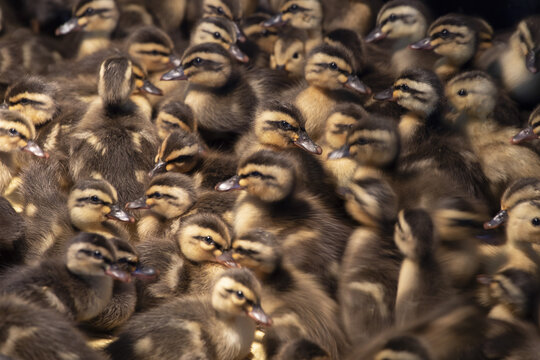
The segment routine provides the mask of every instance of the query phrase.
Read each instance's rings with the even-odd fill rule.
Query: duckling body
[[[24,239],[25,233],[25,223],[23,217],[15,211],[6,198],[0,197],[0,222],[0,228],[5,230],[0,238],[0,274],[7,270],[12,266],[20,262],[19,245]]]
[[[261,308],[260,285],[250,271],[233,269],[224,272],[213,286],[212,293],[202,297],[191,297],[175,300],[132,318],[117,340],[108,347],[107,351],[111,354],[113,359],[129,356],[135,359],[176,359],[180,356],[186,358],[218,358],[226,360],[241,359],[249,354],[256,327],[254,319],[266,325],[271,321]]]

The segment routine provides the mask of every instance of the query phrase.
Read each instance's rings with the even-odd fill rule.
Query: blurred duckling
[[[380,10],[383,2],[379,0],[355,0],[351,1],[339,1],[337,4],[331,1],[323,1],[324,7],[324,21],[323,28],[328,32],[337,29],[347,29],[355,32],[360,36],[365,36],[373,28],[376,19],[376,15]]]
[[[214,281],[225,268],[219,258],[231,245],[231,234],[228,225],[217,215],[203,212],[184,218],[176,234],[169,238],[148,239],[137,246],[140,256],[140,261],[143,268],[151,268],[160,274],[159,280],[151,282],[138,283],[138,309],[146,309],[173,298],[189,294],[194,295],[201,295],[209,292]]]
[[[238,134],[245,132],[250,126],[258,101],[255,95],[254,90],[231,57],[228,51],[218,44],[212,43],[207,43],[189,47],[184,53],[180,66],[163,75],[162,80],[187,80],[189,84],[185,96],[184,102],[191,107],[198,125],[198,129],[206,143],[212,147],[212,143],[223,143],[224,139],[234,140]]]
[[[273,326],[266,331],[262,342],[266,353],[267,358],[274,358],[279,351],[290,343],[301,338],[313,342],[330,354],[332,359],[339,359],[347,345],[344,335],[340,328],[337,304],[324,291],[313,276],[299,272],[289,265],[282,248],[275,235],[260,229],[255,229],[234,240],[232,246],[232,258],[234,262],[253,271],[261,283],[262,287],[261,297],[263,307],[273,321]]]
[[[0,236],[0,275],[12,266],[20,263],[21,259],[19,245],[24,239],[25,233],[25,225],[24,218],[14,210],[8,200],[3,197],[0,197],[0,228],[4,229],[2,236]]]
[[[491,44],[491,40],[493,33],[491,26],[482,19],[460,14],[448,14],[435,20],[430,26],[428,30],[428,36],[410,45],[410,48],[416,50],[431,50],[442,57],[435,64],[433,69],[441,79],[446,80],[455,75],[460,71],[472,67],[474,58],[480,52]]]
[[[521,20],[508,40],[497,45],[487,50],[477,61],[479,68],[486,71],[499,80],[514,100],[527,107],[537,105],[540,94],[540,75],[537,74],[540,67],[540,61],[537,54],[540,44],[540,16],[536,15],[532,15]]]
[[[269,57],[274,51],[275,42],[278,40],[278,33],[277,28],[265,27],[261,24],[270,18],[270,15],[265,13],[260,12],[249,16],[245,17],[242,23],[242,29],[247,39],[246,43],[242,44],[241,48],[251,60],[254,65],[258,67],[268,67],[269,63]]]
[[[107,179],[117,190],[119,201],[123,204],[142,195],[147,178],[147,170],[152,166],[152,155],[158,147],[158,140],[156,132],[149,119],[129,98],[134,89],[134,80],[132,64],[126,57],[112,57],[102,62],[98,88],[101,99],[91,104],[87,112],[74,129],[71,140],[69,170],[74,180],[91,177]],[[127,156],[131,161],[125,161]]]
[[[110,38],[117,25],[120,14],[117,6],[115,0],[79,0],[74,5],[71,18],[56,30],[56,35],[64,35],[76,31],[82,31],[84,34],[77,53],[77,57],[80,58],[108,47],[111,43]]]
[[[110,241],[98,234],[81,233],[68,242],[65,257],[44,259],[35,265],[21,267],[16,271],[12,271],[2,282],[2,294],[16,294],[44,307],[56,310],[70,319],[78,322],[88,320],[99,314],[111,300],[114,279],[129,281],[129,274],[122,271],[115,265],[116,255],[114,247]]]
[[[506,125],[507,118],[512,115],[511,111],[499,106],[499,91],[495,83],[487,74],[477,71],[461,73],[449,81],[446,87],[446,95],[455,110],[460,116],[455,125],[462,130],[472,149],[478,158],[483,171],[489,182],[490,187],[495,199],[499,199],[503,192],[512,181],[518,178],[537,176],[540,172],[540,158],[538,154],[523,146],[513,146],[509,141],[518,131],[516,127]]]
[[[414,67],[419,67],[432,68],[437,57],[426,54],[420,54],[412,49],[408,48],[408,45],[418,41],[425,37],[429,25],[432,19],[429,9],[422,2],[415,0],[394,0],[386,3],[380,10],[377,16],[376,26],[365,38],[366,42],[377,42],[382,47],[390,46],[391,52],[391,67],[395,77],[407,69]]]
[[[187,213],[195,203],[197,199],[197,191],[193,180],[188,176],[182,174],[171,172],[159,174],[152,178],[145,192],[144,196],[131,202],[127,203],[126,208],[131,209],[148,209],[149,211],[137,221],[137,229],[140,241],[144,241],[156,238],[168,238],[177,230],[181,221],[181,217]]]
[[[271,325],[271,319],[261,307],[261,286],[252,273],[245,269],[231,269],[226,271],[217,279],[210,293],[203,296],[176,299],[155,309],[135,316],[128,322],[116,341],[107,348],[107,352],[116,360],[128,356],[133,359],[154,359],[203,358],[217,358],[225,360],[244,359],[250,352],[250,347],[253,340],[257,323],[264,325]]]
[[[318,345],[308,340],[304,339],[301,339],[290,342],[283,347],[277,355],[275,359],[282,360],[329,360],[331,359],[326,351],[325,351]]]
[[[273,50],[270,56],[270,68],[277,70],[284,70],[291,79],[299,79],[303,77],[306,58],[305,46],[306,36],[302,30],[292,28],[288,31],[280,32],[276,41],[275,42]]]
[[[162,141],[171,133],[180,129],[184,131],[194,133],[197,129],[197,125],[192,111],[190,107],[181,101],[169,101],[160,106],[154,119],[154,122],[157,128],[159,138]]]
[[[0,334],[2,334],[2,341],[0,341],[0,348],[2,348],[2,358],[27,360],[40,359],[58,359],[66,356],[86,360],[104,360],[104,356],[88,346],[84,337],[73,325],[70,321],[60,316],[57,312],[38,305],[22,297],[13,295],[1,295],[0,300],[0,316],[2,320],[0,324]]]

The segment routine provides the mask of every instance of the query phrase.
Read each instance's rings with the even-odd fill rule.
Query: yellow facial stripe
[[[113,200],[108,194],[102,192],[102,191],[95,189],[87,189],[83,190],[75,189],[73,192],[72,196],[76,199],[85,198],[89,198],[93,196],[97,196],[100,200],[104,201],[104,202],[113,204],[116,202],[114,198]]]
[[[134,43],[130,48],[130,53],[144,53],[141,55],[149,56],[153,56],[153,54],[148,54],[147,52],[157,51],[161,53],[168,54],[164,56],[166,56],[170,55],[172,49],[161,44],[157,43]],[[165,55],[159,54],[154,55],[157,56],[163,56]],[[142,54],[138,54],[139,56]]]
[[[30,140],[34,139],[35,135],[35,131],[33,126],[26,126],[26,125],[19,122],[5,121],[7,120],[0,119],[0,128],[7,131],[10,129],[14,129],[27,139]]]
[[[228,62],[229,59],[225,58],[223,55],[216,53],[202,52],[196,53],[198,52],[191,54],[182,60],[182,64],[184,65],[190,62],[196,58],[199,57],[204,60],[208,60],[213,61],[219,63],[224,63]]]
[[[193,131],[186,123],[174,116],[165,112],[160,112],[158,116],[157,122],[163,121],[163,120],[171,123],[176,124],[182,129],[187,132],[191,132]]]
[[[219,280],[219,287],[229,290],[238,291],[242,291],[246,299],[256,303],[258,302],[258,298],[253,291],[242,284],[229,277],[224,277]],[[235,296],[234,294],[230,296]]]
[[[310,57],[309,62],[311,64],[319,64],[317,63],[329,64],[333,62],[337,65],[339,69],[343,70],[349,73],[352,73],[352,69],[350,65],[344,60],[340,58],[323,53],[315,53]]]
[[[203,227],[193,224],[195,225],[189,225],[184,228],[182,232],[183,236],[188,236],[192,238],[197,237],[203,237],[210,236],[214,242],[220,245],[224,249],[230,248],[230,243],[229,238],[225,239],[218,233],[210,229]]]
[[[111,9],[115,7],[114,2],[115,1],[107,0],[97,0],[86,4],[82,7],[76,12],[75,16],[79,17],[83,15],[86,11],[88,8],[101,9]]]
[[[379,24],[384,20],[388,18],[389,16],[393,14],[397,16],[401,16],[406,15],[415,16],[419,13],[418,10],[411,6],[403,5],[395,7],[393,7],[387,9],[379,14],[377,20],[377,24]]]
[[[207,0],[203,2],[207,5],[208,9],[211,6],[217,8],[221,7],[225,16],[230,19],[233,20],[233,15],[230,10],[228,6],[221,1],[219,0]],[[211,11],[212,16],[214,16],[216,12]]]
[[[173,151],[169,154],[165,160],[167,162],[171,161],[176,158],[180,156],[184,156],[189,155],[193,156],[197,154],[199,151],[199,145],[197,144],[192,144],[192,145]]]

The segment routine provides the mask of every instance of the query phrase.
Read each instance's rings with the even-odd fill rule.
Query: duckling
[[[291,79],[299,79],[303,77],[306,58],[305,45],[306,35],[302,30],[294,29],[294,28],[287,31],[281,32],[275,42],[273,50],[270,56],[270,68],[277,70],[284,70]]]
[[[201,140],[194,134],[181,131],[174,131],[165,138],[160,147],[155,160],[155,165],[148,175],[153,176],[158,173],[165,171],[170,171],[183,173],[192,176],[197,186],[206,189],[213,189],[216,183],[227,179],[235,174],[238,160],[236,156],[227,154],[216,150],[205,150],[205,147]]]
[[[384,2],[377,0],[355,0],[351,1],[341,1],[336,4],[334,1],[324,1],[324,28],[327,32],[337,29],[345,29],[352,30],[360,36],[365,36],[374,25],[377,16],[376,15],[380,10]]]
[[[344,189],[347,212],[361,225],[350,235],[340,268],[339,289],[338,297],[341,310],[341,316],[345,331],[351,343],[356,345],[364,343],[393,324],[395,303],[401,261],[402,257],[393,240],[392,228],[397,212],[397,196],[383,176],[373,169],[359,168],[348,188]]]
[[[299,272],[289,265],[281,245],[273,234],[260,229],[255,229],[234,240],[232,246],[232,258],[239,266],[246,267],[254,272],[261,283],[262,287],[261,295],[262,305],[274,322],[272,328],[266,330],[262,343],[265,349],[267,358],[275,358],[278,352],[292,342],[298,339],[304,339],[312,342],[321,347],[323,353],[328,352],[332,359],[339,359],[347,345],[344,334],[341,330],[337,315],[338,311],[337,305],[324,291],[313,276]]]
[[[243,8],[241,5],[241,0],[204,0],[197,2],[188,2],[186,17],[186,28],[191,29],[193,24],[201,18],[218,16],[219,17],[223,17],[233,21],[236,28],[237,38],[242,42],[246,39],[239,25],[240,21],[243,16]]]
[[[532,15],[521,20],[508,40],[497,45],[487,50],[477,61],[479,68],[486,71],[499,80],[509,93],[512,98],[524,106],[533,106],[537,104],[540,93],[540,76],[537,74],[540,67],[537,55],[540,36],[540,16],[536,15]]]
[[[37,261],[45,255],[49,256],[60,255],[64,253],[66,242],[80,231],[97,233],[107,238],[119,237],[126,238],[125,230],[111,223],[108,219],[126,222],[134,222],[133,217],[122,210],[118,204],[117,192],[110,183],[103,180],[91,179],[78,181],[74,186],[68,196],[63,195],[55,178],[57,166],[33,165],[31,170],[27,170],[22,176],[23,184],[21,188],[24,200],[25,216],[27,227],[25,240],[21,245],[21,249],[25,263]]]
[[[38,157],[45,157],[49,156],[33,141],[36,137],[35,127],[29,119],[19,113],[7,110],[0,110],[0,193],[4,193],[14,174],[18,171],[17,166],[17,162],[13,154],[18,151],[26,151]]]
[[[218,141],[222,143],[226,138],[233,142],[237,135],[246,131],[250,126],[258,100],[253,89],[231,58],[229,52],[219,45],[214,43],[206,43],[189,47],[184,53],[180,66],[163,75],[162,79],[166,80],[183,79],[189,82],[184,101],[193,111],[199,130],[205,142],[212,146],[212,142]]]
[[[507,187],[501,198],[500,209],[492,219],[484,224],[484,229],[489,229],[496,228],[508,220],[508,211],[521,202],[532,200],[540,200],[540,178],[521,178],[514,181]]]
[[[448,14],[439,18],[432,23],[428,30],[428,37],[420,40],[410,45],[411,49],[417,50],[421,49],[426,50],[431,50],[442,57],[435,64],[433,69],[441,79],[446,80],[457,74],[460,70],[471,67],[475,56],[491,42],[492,30],[491,26],[482,19],[459,14]]]
[[[167,300],[184,295],[205,294],[209,292],[214,281],[225,268],[217,258],[231,246],[231,235],[228,225],[217,215],[203,212],[184,218],[176,234],[169,238],[148,239],[137,246],[140,256],[141,266],[151,268],[160,273],[160,277],[157,281],[145,283],[138,283],[138,309],[147,309]]]
[[[445,125],[442,114],[444,103],[444,92],[441,82],[432,71],[423,69],[412,69],[404,72],[394,83],[392,87],[374,96],[375,100],[387,100],[394,101],[406,111],[400,118],[398,127],[401,147],[394,179],[400,198],[400,208],[431,208],[440,198],[459,195],[470,196],[481,201],[488,201],[490,195],[485,186],[486,181],[475,153],[469,149],[466,141],[456,134],[452,133]]]
[[[145,241],[148,239],[170,237],[177,229],[181,221],[181,217],[187,213],[193,206],[197,199],[197,193],[194,182],[190,177],[179,173],[168,172],[154,176],[151,180],[145,192],[144,196],[127,204],[127,209],[149,209],[150,211],[137,222],[137,229],[140,241]]]
[[[378,42],[381,47],[390,47],[391,53],[391,57],[390,61],[394,76],[398,76],[404,71],[410,68],[417,67],[433,68],[436,57],[428,54],[421,54],[409,48],[408,45],[425,37],[428,27],[432,20],[430,11],[422,2],[414,0],[394,0],[386,3],[380,10],[377,16],[376,27],[369,33],[365,39],[367,43]]]
[[[160,106],[154,119],[154,122],[157,128],[160,140],[162,141],[173,131],[181,129],[187,132],[196,132],[197,126],[193,113],[190,107],[181,101],[169,101]]]
[[[23,217],[15,211],[9,202],[4,197],[0,197],[0,228],[3,229],[3,234],[0,238],[0,275],[14,265],[20,263],[19,245],[25,237],[25,223]]]
[[[336,104],[346,102],[358,102],[362,99],[356,94],[365,94],[371,91],[357,76],[356,71],[353,67],[354,62],[350,54],[338,47],[324,44],[313,50],[308,57],[305,69],[305,77],[309,86],[297,95],[295,103],[306,119],[306,131],[315,142],[322,137],[326,121],[332,109]],[[349,91],[344,88],[349,88],[354,91]]]
[[[84,336],[67,320],[61,317],[54,311],[37,305],[21,297],[13,295],[1,295],[0,300],[0,316],[2,320],[0,324],[0,333],[2,337],[0,344],[3,359],[19,359],[23,360],[42,359],[58,359],[64,357],[70,357],[87,360],[100,360],[105,359],[102,355],[87,345]]]
[[[540,172],[540,156],[533,151],[523,146],[513,146],[508,140],[519,130],[514,127],[508,126],[501,119],[507,118],[508,110],[505,114],[497,104],[499,91],[495,83],[487,74],[477,71],[461,73],[449,81],[446,87],[446,96],[452,105],[461,116],[457,121],[456,126],[461,128],[474,152],[477,156],[483,171],[488,180],[492,192],[498,200],[509,183],[518,178],[537,176]]]
[[[75,180],[91,177],[107,179],[118,191],[119,201],[123,204],[142,195],[146,178],[146,172],[152,163],[152,154],[158,146],[157,135],[150,121],[136,105],[129,98],[134,86],[134,79],[131,61],[122,57],[113,57],[104,61],[101,66],[99,84],[98,88],[101,99],[91,104],[87,112],[74,129],[71,137],[69,169],[70,173]],[[125,162],[127,156],[131,161]]]
[[[120,359],[128,356],[133,359],[146,359],[211,358],[227,360],[242,359],[249,354],[257,323],[265,325],[271,324],[271,318],[266,314],[261,306],[261,286],[251,272],[245,269],[231,269],[224,272],[216,281],[211,293],[204,296],[176,299],[155,309],[135,316],[128,322],[116,341],[106,349],[113,359]]]
[[[261,24],[270,18],[270,15],[265,13],[260,12],[255,14],[245,17],[242,24],[242,28],[247,40],[245,43],[240,45],[241,48],[251,60],[253,64],[258,67],[268,67],[269,63],[269,57],[274,51],[275,43],[278,38],[278,32],[276,28],[269,27],[265,27]]]
[[[72,320],[81,321],[91,319],[102,311],[111,299],[113,286],[113,278],[127,282],[130,276],[115,266],[116,256],[114,247],[110,241],[98,234],[80,233],[69,241],[64,258],[54,258],[44,259],[34,266],[24,266],[15,271],[11,271],[7,277],[2,281],[2,294],[16,294],[44,307],[56,310]]]
[[[437,305],[452,295],[449,283],[435,255],[435,250],[437,246],[434,226],[428,213],[420,208],[411,210],[401,210],[395,226],[394,241],[404,256],[401,266],[396,297],[395,316],[396,325],[401,326],[417,319],[426,309]]]
[[[83,31],[84,36],[79,46],[77,57],[80,58],[110,46],[110,38],[112,33],[115,29],[120,15],[115,0],[78,0],[74,5],[71,18],[56,30],[56,36],[63,35],[76,31]]]
[[[276,234],[282,239],[282,245],[285,251],[285,257],[296,269],[316,276],[326,288],[329,294],[335,294],[336,275],[333,270],[343,253],[350,230],[348,226],[338,219],[318,198],[301,185],[300,178],[296,173],[295,160],[285,154],[262,149],[240,162],[236,176],[215,186],[218,191],[224,191],[246,189],[245,193],[238,198],[234,212],[234,231],[237,236],[242,236],[253,229],[260,228]]]
[[[329,360],[331,359],[326,351],[316,344],[308,340],[304,339],[300,339],[295,341],[290,342],[286,345],[281,350],[276,357],[276,359],[283,360],[287,359],[294,360]]]
[[[322,42],[323,6],[321,0],[289,0],[281,2],[279,9],[278,14],[261,24],[266,27],[272,27],[281,26],[287,24],[294,28],[305,30],[307,34],[307,40],[305,46],[306,53],[308,53]]]
[[[534,142],[537,153],[540,153],[540,142],[534,141],[534,140],[539,138],[540,128],[540,106],[537,106],[531,113],[528,119],[528,126],[512,137],[512,144],[519,144],[523,142],[530,141],[532,140]]]
[[[241,51],[237,44],[238,38],[237,40],[236,26],[233,21],[223,17],[206,17],[201,19],[192,31],[190,43],[191,46],[209,42],[216,43],[222,46],[231,53],[234,58],[240,62],[245,63],[249,62],[249,57]]]

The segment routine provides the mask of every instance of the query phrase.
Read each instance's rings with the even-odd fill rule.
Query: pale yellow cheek
[[[341,73],[338,77],[338,81],[343,84],[347,82],[348,79],[347,76],[346,76],[342,74]]]
[[[239,185],[243,187],[247,186],[248,184],[248,183],[246,179],[243,179],[239,180]]]
[[[147,199],[146,201],[146,205],[151,206],[155,205],[155,200],[153,199]]]
[[[107,214],[111,212],[111,210],[108,206],[104,206],[101,210],[102,214]]]
[[[167,164],[166,166],[166,170],[168,171],[172,171],[175,167],[175,165],[173,164]]]

